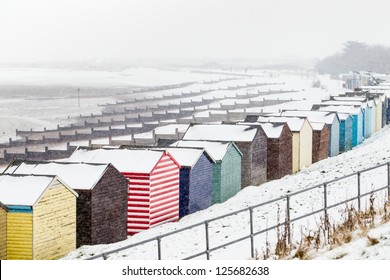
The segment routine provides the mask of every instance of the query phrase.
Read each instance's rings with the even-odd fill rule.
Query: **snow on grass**
[[[382,225],[370,230],[365,234],[363,236],[341,246],[330,250],[324,249],[320,250],[317,252],[310,252],[310,257],[315,260],[332,260],[336,259],[349,260],[388,260],[390,257],[390,223],[386,223]]]

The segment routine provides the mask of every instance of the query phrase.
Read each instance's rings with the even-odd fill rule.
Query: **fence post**
[[[253,232],[254,234],[253,223],[253,208],[251,207],[249,207],[250,219],[250,232],[251,248],[251,254],[252,260],[255,256],[254,243],[254,237]]]
[[[328,205],[327,200],[327,184],[325,183],[323,184],[324,198],[324,216],[325,230],[327,230],[328,224],[328,216],[327,209]]]
[[[206,244],[206,252],[207,260],[211,259],[210,258],[210,254],[209,249],[210,249],[209,244],[209,238],[208,225],[208,221],[205,221],[205,228]]]
[[[161,260],[161,238],[159,235],[157,238],[158,252],[158,260]]]
[[[357,181],[358,193],[358,210],[360,213],[361,209],[361,181],[360,179],[361,175],[360,171],[358,172],[357,173],[357,177],[358,183]]]
[[[388,197],[390,197],[390,162],[388,162],[387,165],[388,179],[388,185],[387,183],[388,187]]]
[[[284,221],[288,224],[286,224],[287,230],[287,234],[288,242],[290,245],[291,241],[291,237],[290,234],[291,236],[290,229],[290,197],[288,194],[286,197],[286,221]]]

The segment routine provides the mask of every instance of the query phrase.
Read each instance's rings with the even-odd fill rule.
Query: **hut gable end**
[[[167,153],[163,153],[163,155],[155,166],[150,174],[150,216],[150,226],[155,226],[162,223],[162,222],[177,221],[179,216],[179,177],[180,165]],[[164,205],[164,208],[159,206]]]
[[[80,244],[105,244],[117,242],[127,239],[127,199],[128,181],[113,165],[109,164],[103,175],[96,184],[94,190],[91,195],[90,206],[92,212],[91,215],[91,226],[92,228],[89,242]]]
[[[190,185],[189,202],[189,213],[193,213],[197,211],[205,209],[211,206],[212,196],[212,173],[213,167],[212,162],[204,151],[201,156],[191,170],[190,175],[189,181]]]
[[[40,198],[33,208],[33,259],[50,260],[62,257],[69,252],[76,249],[76,194],[61,182],[58,180],[53,180],[53,181],[49,188]]]

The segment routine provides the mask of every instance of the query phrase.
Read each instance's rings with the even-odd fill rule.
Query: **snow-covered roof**
[[[132,172],[147,173],[151,172],[164,153],[164,151],[159,151],[123,149],[96,149],[92,150],[80,148],[79,147],[66,161],[75,162],[105,163],[110,163],[114,165],[120,172]]]
[[[6,170],[7,173],[18,174],[50,175],[56,175],[58,176],[73,189],[86,190],[92,189],[95,185],[100,179],[103,175],[108,165],[106,164],[99,164],[77,163],[68,163],[52,162],[44,163],[22,162],[21,164],[15,165]]]
[[[331,105],[343,105],[358,106],[365,107],[368,102],[352,101],[343,101],[329,100],[325,100],[327,101],[323,101],[319,104],[316,104],[320,106],[326,105],[328,106]]]
[[[261,125],[268,138],[279,138],[282,132],[284,125],[285,124],[271,123],[262,123]]]
[[[310,123],[315,122],[323,122],[327,124],[332,124],[334,120],[334,118],[337,118],[337,114],[332,112],[327,112],[311,111],[291,110],[288,110],[281,112],[280,116],[293,117],[307,117]]]
[[[320,107],[319,109],[320,111],[335,112],[346,113],[356,115],[360,114],[360,113],[362,109],[358,107],[341,105],[340,106],[336,105],[331,105],[333,106]]]
[[[311,122],[311,125],[313,129],[313,131],[320,131],[324,128],[325,124],[326,123],[321,123]]]
[[[51,183],[54,180],[55,176],[37,176],[31,175],[21,176],[7,175],[0,175],[0,201],[5,205],[11,205],[32,206],[35,204]]]
[[[173,156],[174,159],[182,166],[189,167],[193,167],[197,162],[203,153],[202,149],[181,148],[167,148],[166,151]]]
[[[367,98],[365,97],[361,97],[355,96],[351,97],[343,96],[332,96],[332,99],[336,101],[355,101],[362,102],[366,101]]]
[[[255,127],[241,125],[221,124],[219,125],[198,125],[190,126],[184,136],[182,140],[200,140],[223,141],[252,142],[257,132],[257,128]]]
[[[171,145],[173,147],[187,147],[200,148],[204,148],[208,154],[212,157],[213,160],[217,161],[221,161],[224,157],[228,150],[230,145],[231,145],[231,142],[208,141],[193,141],[181,140],[176,142]]]
[[[301,130],[302,128],[306,120],[306,119],[295,117],[278,117],[272,116],[268,117],[264,116],[260,116],[258,119],[258,122],[268,123],[266,122],[273,123],[287,123],[291,131],[296,132],[302,131]]]
[[[346,113],[337,113],[341,121],[342,120],[346,120],[349,116],[350,118],[350,114]]]

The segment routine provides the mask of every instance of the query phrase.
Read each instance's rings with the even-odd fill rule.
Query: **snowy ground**
[[[370,230],[360,238],[357,238],[351,242],[338,247],[331,250],[324,249],[317,252],[312,252],[310,257],[315,260],[332,260],[336,259],[349,260],[390,260],[390,223],[387,223]]]

